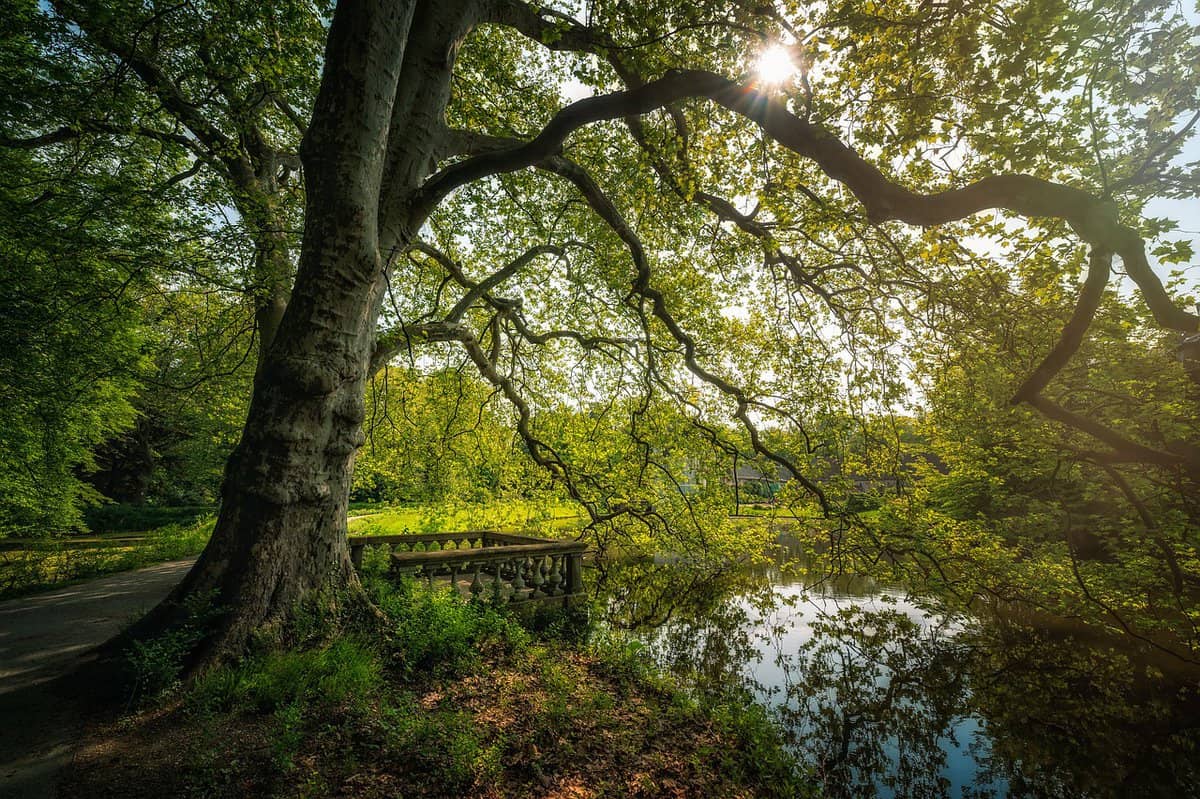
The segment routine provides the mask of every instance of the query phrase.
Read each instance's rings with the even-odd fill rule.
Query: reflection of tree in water
[[[636,631],[640,637],[651,639],[652,651],[660,667],[701,692],[713,689],[725,692],[742,687],[744,666],[756,658],[754,645],[755,621],[751,611],[777,601],[770,583],[756,570],[732,569],[703,571],[684,564],[659,564],[646,560],[622,563],[602,571],[596,590],[606,598],[606,621],[612,628]]]
[[[939,625],[924,627],[896,609],[868,610],[855,606],[828,615],[811,623],[813,634],[795,653],[780,652],[776,661],[786,676],[786,699],[777,709],[793,745],[813,762],[814,774],[830,796],[875,796],[882,785],[905,797],[944,796],[950,784],[941,774],[948,757],[938,741],[952,736],[954,726],[963,714],[965,691],[962,673],[956,668],[960,654],[952,639],[944,635]]]
[[[1200,684],[1195,675],[1166,677],[1120,642],[1104,646],[1060,634],[994,622],[976,632],[970,651],[972,702],[976,711],[988,720],[992,754],[986,764],[991,773],[1010,782],[1013,796],[1200,797]]]
[[[922,618],[909,606],[888,604],[887,597],[842,599],[842,608],[825,596],[806,603],[795,586],[770,586],[777,574],[749,571],[702,575],[685,567],[640,563],[609,570],[598,590],[608,598],[608,619],[616,627],[639,630],[660,664],[701,692],[744,691],[773,706],[788,739],[830,797],[873,797],[882,792],[901,797],[954,796],[944,775],[957,743],[973,758],[977,785],[963,789],[963,797],[1182,797],[1200,796],[1200,708],[1195,677],[1181,689],[1179,680],[1169,681],[1125,650],[1006,623]]]

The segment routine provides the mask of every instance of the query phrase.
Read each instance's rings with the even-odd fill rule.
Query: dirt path
[[[0,798],[9,799],[53,797],[58,774],[71,759],[81,728],[80,695],[86,696],[87,686],[65,684],[63,677],[85,661],[86,654],[161,600],[186,572],[192,561],[188,560],[155,565],[44,593],[0,603],[0,725]]]

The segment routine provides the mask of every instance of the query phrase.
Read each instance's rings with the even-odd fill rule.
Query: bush
[[[846,507],[847,511],[856,513],[877,510],[881,507],[881,498],[876,494],[872,493],[854,492],[847,497]]]
[[[107,504],[88,508],[84,513],[84,518],[90,530],[97,533],[120,532],[140,532],[171,525],[191,525],[202,517],[213,513],[214,508],[210,506],[186,506],[170,507],[149,505]]]
[[[490,648],[513,652],[525,648],[530,636],[520,625],[494,608],[477,602],[467,602],[451,588],[431,589],[415,586],[410,580],[392,584],[382,580],[371,580],[370,584],[376,602],[394,622],[393,648],[401,669],[410,676],[417,673],[435,676],[467,671],[477,662],[482,651]]]
[[[187,656],[204,637],[210,625],[222,611],[215,605],[215,593],[190,595],[184,602],[185,620],[180,624],[151,639],[134,641],[125,654],[126,662],[132,677],[131,701],[137,701],[158,696],[177,683]]]

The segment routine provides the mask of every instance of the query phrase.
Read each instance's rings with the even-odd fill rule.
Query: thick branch
[[[539,245],[531,248],[515,259],[483,280],[470,286],[465,294],[446,316],[447,321],[458,321],[468,309],[494,288],[522,269],[540,255],[552,254],[561,258],[565,250],[553,245]]]
[[[579,128],[598,121],[640,115],[685,98],[704,97],[756,123],[779,144],[815,162],[828,176],[844,184],[859,200],[873,224],[894,219],[919,226],[933,226],[966,218],[982,211],[1001,209],[1029,217],[1046,217],[1066,220],[1080,237],[1097,249],[1118,254],[1159,324],[1167,328],[1190,332],[1200,329],[1200,318],[1176,306],[1147,262],[1143,241],[1135,230],[1118,222],[1114,206],[1081,190],[1025,175],[1001,175],[985,178],[961,188],[925,195],[915,193],[893,182],[826,129],[791,114],[782,103],[753,88],[703,70],[671,71],[661,78],[629,90],[580,100],[560,110],[535,138],[511,150],[485,153],[457,163],[432,176],[421,191],[416,204],[426,212],[456,188],[490,175],[514,171],[537,164],[557,154],[568,137]]]
[[[1111,447],[1113,451],[1112,456],[1119,460],[1130,460],[1156,464],[1169,467],[1189,465],[1189,459],[1183,456],[1151,448],[1127,438],[1097,421],[1073,412],[1040,395],[1036,395],[1026,399],[1030,405],[1049,418],[1086,433]]]
[[[198,146],[198,142],[194,139],[182,134],[159,130],[138,124],[128,125],[120,125],[101,120],[82,120],[71,125],[66,125],[52,131],[33,136],[21,138],[0,135],[0,146],[15,149],[35,149],[74,140],[91,133],[137,136],[184,147],[202,157],[209,157],[208,153]]]

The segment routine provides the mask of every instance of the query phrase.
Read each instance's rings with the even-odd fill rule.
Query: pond
[[[1200,797],[1200,692],[1194,678],[1167,677],[1152,662],[1122,642],[1057,629],[1039,629],[999,618],[950,614],[936,599],[915,597],[902,588],[849,577],[833,579],[801,567],[783,548],[774,562],[714,575],[664,560],[603,565],[593,586],[609,626],[640,643],[657,664],[700,694],[734,692],[771,709],[791,747],[829,797]]]

